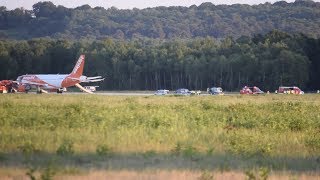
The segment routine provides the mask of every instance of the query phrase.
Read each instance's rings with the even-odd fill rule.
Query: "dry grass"
[[[224,172],[216,171],[211,172],[207,171],[174,170],[170,171],[158,170],[131,171],[129,170],[111,171],[93,170],[88,171],[79,174],[58,174],[52,179],[57,180],[103,180],[107,179],[118,180],[157,180],[207,180],[215,179],[232,180],[242,180],[249,179],[245,172],[231,171]],[[296,174],[289,172],[278,172],[276,173],[271,173],[268,178],[270,180],[291,180],[295,179],[304,180],[320,180],[320,175],[316,174],[306,173]],[[0,169],[0,180],[29,180],[29,178],[26,174],[27,169]],[[35,175],[36,179],[40,177],[40,173],[36,173]]]
[[[236,96],[213,96],[179,97],[170,96],[162,97],[153,96],[139,97],[87,95],[33,95],[18,94],[14,95],[0,95],[0,178],[23,179],[26,172],[25,168],[31,166],[39,168],[35,174],[39,177],[43,168],[52,160],[60,169],[55,179],[105,179],[109,177],[113,179],[189,179],[208,178],[212,176],[216,179],[244,179],[247,175],[243,172],[247,169],[266,167],[272,171],[270,178],[281,179],[317,179],[319,166],[320,140],[319,132],[320,126],[320,95],[297,96],[293,95]],[[71,142],[71,153],[64,155],[58,154],[58,149],[64,146],[66,142]],[[99,146],[105,146],[111,152],[106,156],[101,156],[97,151]],[[74,170],[63,170],[69,166],[74,167]],[[213,173],[205,173],[201,170],[213,171]]]

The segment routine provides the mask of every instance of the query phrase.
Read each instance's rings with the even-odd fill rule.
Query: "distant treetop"
[[[141,9],[124,10],[113,7],[106,9],[102,7],[91,7],[87,4],[74,8],[67,8],[63,6],[57,6],[49,1],[39,2],[33,5],[33,10],[27,10],[20,8],[10,11],[4,6],[0,6],[0,26],[1,38],[20,39],[27,39],[41,37],[72,39],[86,38],[87,39],[99,39],[110,38],[121,39],[146,38],[161,39],[184,38],[205,37],[209,36],[217,38],[251,36],[258,34],[264,34],[275,29],[290,33],[302,32],[313,37],[320,37],[320,3],[309,0],[297,0],[291,4],[284,1],[279,1],[272,4],[268,3],[250,6],[241,4],[227,5],[215,5],[209,2],[197,6],[183,7],[179,6],[167,7],[160,7]]]

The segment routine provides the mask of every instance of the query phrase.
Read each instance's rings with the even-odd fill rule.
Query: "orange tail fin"
[[[84,64],[85,60],[85,55],[81,55],[78,60],[72,72],[70,73],[72,74],[76,76],[76,77],[80,77],[83,73]]]

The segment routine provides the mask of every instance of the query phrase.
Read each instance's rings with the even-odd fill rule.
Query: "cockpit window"
[[[17,79],[18,82],[21,82],[22,78],[22,76],[19,76]]]

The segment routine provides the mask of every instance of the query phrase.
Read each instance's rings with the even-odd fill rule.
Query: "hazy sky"
[[[142,8],[160,6],[190,6],[194,4],[199,5],[204,2],[211,2],[214,4],[234,4],[238,3],[243,4],[258,4],[268,2],[274,3],[278,0],[49,0],[56,5],[62,5],[66,7],[72,8],[80,6],[88,3],[91,7],[101,6],[107,9],[112,6],[114,6],[120,9],[131,9],[135,7],[140,9]],[[0,0],[0,6],[4,6],[8,9],[14,9],[18,7],[23,7],[26,9],[32,9],[32,5],[42,0]],[[287,0],[287,2],[292,2],[295,0]],[[320,0],[314,0],[319,2]]]

